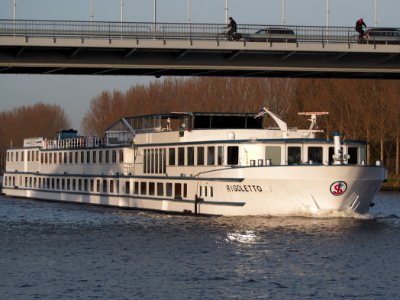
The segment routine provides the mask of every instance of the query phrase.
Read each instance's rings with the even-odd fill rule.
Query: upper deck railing
[[[150,39],[179,40],[218,40],[222,39],[221,33],[226,30],[226,26],[222,24],[188,23],[160,23],[126,22],[82,21],[48,20],[20,20],[0,19],[0,36],[44,37],[63,38],[102,39]],[[293,37],[295,42],[300,43],[356,43],[358,34],[355,32],[354,27],[342,27],[334,26],[330,27],[320,26],[295,26],[239,24],[238,31],[241,35],[240,41],[254,41],[252,35],[259,30],[264,29],[270,29],[268,32],[274,32],[270,30],[279,28],[283,33],[272,33],[266,38],[278,38],[282,42],[293,42]]]

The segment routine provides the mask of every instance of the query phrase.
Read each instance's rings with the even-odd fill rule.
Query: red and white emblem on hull
[[[332,183],[330,187],[330,191],[332,195],[337,196],[343,195],[346,192],[347,188],[347,183],[344,181],[337,181],[333,183]]]

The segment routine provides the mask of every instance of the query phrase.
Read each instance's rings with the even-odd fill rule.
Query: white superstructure
[[[64,131],[55,139],[32,138],[25,140],[23,148],[8,150],[2,191],[9,196],[94,204],[173,212],[218,215],[281,215],[337,211],[363,213],[368,212],[374,196],[385,179],[386,171],[382,164],[366,166],[366,143],[354,141],[341,141],[337,133],[332,140],[316,139],[314,127],[317,115],[327,113],[309,113],[311,124],[309,129],[302,130],[287,127],[286,123],[266,108],[255,119],[253,114],[209,113],[175,113],[123,118],[106,130],[104,137],[80,137],[73,131]],[[266,115],[272,116],[279,128],[263,128],[260,119]]]

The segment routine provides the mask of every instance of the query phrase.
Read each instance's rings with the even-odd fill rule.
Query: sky
[[[31,105],[38,102],[60,105],[66,113],[73,128],[80,130],[81,121],[89,106],[91,100],[105,90],[111,91],[116,90],[124,92],[136,84],[147,84],[151,81],[160,80],[153,77],[143,76],[116,76],[48,75],[0,75],[0,111],[6,111],[22,105]],[[327,2],[329,2],[329,26],[354,26],[355,20],[362,17],[368,26],[374,26],[377,20],[377,26],[386,27],[400,27],[400,21],[398,15],[400,11],[400,0],[285,0],[285,25],[301,25],[324,26],[327,22]],[[225,0],[157,0],[157,22],[188,22],[189,14],[192,23],[225,23]],[[16,19],[53,20],[90,20],[90,0],[16,0]],[[228,0],[228,14],[234,18],[238,24],[281,24],[282,19],[281,0]],[[127,22],[153,22],[153,0],[123,0],[123,20]],[[93,19],[97,21],[121,21],[121,0],[93,0]],[[14,11],[13,0],[0,0],[0,19],[12,19]],[[375,20],[375,1],[377,7]],[[190,2],[190,15],[188,8]]]

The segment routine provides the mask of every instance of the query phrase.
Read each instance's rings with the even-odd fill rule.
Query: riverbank
[[[381,188],[381,191],[400,191],[400,176],[398,175],[391,175],[385,183],[384,182]]]

